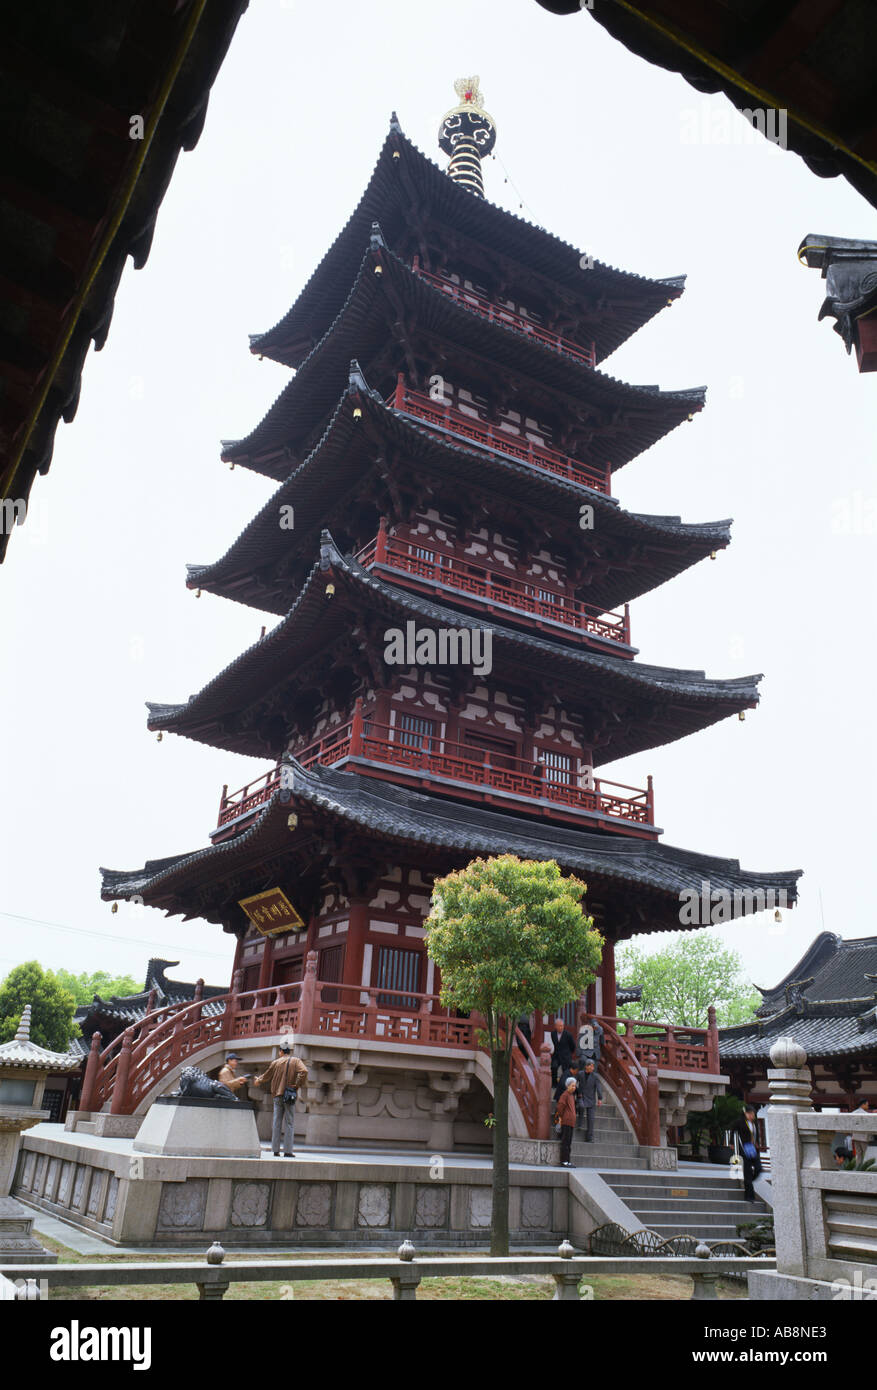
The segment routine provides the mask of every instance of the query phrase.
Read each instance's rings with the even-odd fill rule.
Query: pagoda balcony
[[[611,495],[611,473],[608,465],[601,467],[576,460],[547,446],[535,444],[521,436],[515,436],[478,417],[467,415],[446,403],[433,400],[426,394],[409,387],[400,373],[395,390],[386,403],[397,412],[463,443],[516,459],[530,467],[555,474],[575,483]]]
[[[575,636],[581,641],[601,647],[610,642],[617,654],[631,658],[629,606],[625,605],[623,612],[607,612],[594,605],[588,605],[546,584],[538,577],[526,580],[430,548],[429,543],[404,542],[388,535],[383,517],[378,535],[357,553],[356,558],[363,567],[385,569],[409,577],[412,587],[431,592],[438,589],[466,597],[475,610],[512,610],[514,616],[543,631],[561,629],[564,636]]]
[[[351,720],[291,754],[306,769],[318,766],[338,767],[459,799],[485,803],[495,808],[521,811],[575,822],[580,828],[617,832],[652,839],[657,838],[651,776],[645,790],[594,778],[589,769],[579,773],[540,762],[490,752],[475,746],[378,723],[363,717],[359,700]],[[210,836],[215,840],[226,838],[226,827],[242,830],[280,785],[281,771],[279,765],[232,794],[223,788],[217,826]]]
[[[524,316],[502,305],[496,303],[440,274],[424,270],[419,263],[419,258],[415,256],[412,268],[421,277],[440,289],[451,298],[490,321],[512,328],[539,342],[576,360],[592,369],[596,367],[595,345],[585,348],[555,333],[548,331]]]

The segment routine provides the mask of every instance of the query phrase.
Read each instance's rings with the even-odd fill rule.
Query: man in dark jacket
[[[744,1199],[749,1202],[755,1202],[754,1181],[763,1170],[758,1154],[757,1141],[756,1112],[753,1106],[747,1104],[735,1127],[735,1131],[741,1142],[743,1161],[744,1191]]]
[[[576,1043],[572,1033],[567,1030],[563,1019],[558,1016],[555,1020],[555,1026],[549,1035],[553,1050],[551,1060],[552,1080],[556,1084],[564,1071],[568,1069],[576,1049]]]
[[[579,1090],[582,1104],[584,1108],[586,1135],[585,1142],[593,1142],[594,1105],[602,1105],[602,1091],[594,1062],[586,1062],[584,1075],[580,1077]]]

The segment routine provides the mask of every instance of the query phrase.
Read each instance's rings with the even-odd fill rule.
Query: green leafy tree
[[[476,859],[464,869],[436,881],[427,924],[427,952],[440,968],[442,1004],[484,1017],[494,1086],[492,1255],[508,1255],[508,1105],[511,1059],[516,1021],[521,1015],[558,1009],[581,994],[594,977],[601,958],[602,939],[580,906],[586,884],[573,877],[564,877],[555,861],[538,862],[505,855],[486,860]]]
[[[142,989],[141,984],[129,975],[113,976],[106,971],[86,972],[76,975],[64,969],[58,969],[54,973],[56,979],[62,987],[72,993],[77,1007],[91,1002],[96,994],[106,1000],[114,996],[124,996],[140,993]]]
[[[625,986],[642,986],[642,1002],[633,1006],[639,1018],[692,1027],[707,1027],[707,1009],[715,1004],[718,1024],[724,1026],[747,1021],[761,1002],[760,996],[743,974],[739,954],[724,947],[717,937],[705,930],[673,937],[661,950],[648,954],[635,945],[624,946],[618,952],[616,966],[619,980]]]
[[[72,993],[60,985],[52,972],[43,970],[37,961],[30,961],[15,967],[0,984],[0,1042],[10,1041],[14,1036],[26,1004],[32,1004],[31,1027],[31,1040],[53,1051],[67,1052],[70,1040],[79,1032],[73,1021],[75,1002]]]

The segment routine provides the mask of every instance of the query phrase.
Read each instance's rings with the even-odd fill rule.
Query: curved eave
[[[430,848],[466,856],[510,852],[523,858],[556,859],[564,869],[584,875],[592,899],[630,886],[650,898],[657,916],[649,924],[662,930],[679,930],[678,912],[680,897],[708,879],[713,887],[727,894],[742,893],[746,902],[754,901],[759,893],[784,891],[790,904],[795,901],[800,870],[761,873],[740,868],[739,862],[639,839],[599,835],[545,822],[533,823],[492,809],[460,804],[346,772],[323,768],[305,770],[290,759],[291,788],[273,794],[252,825],[235,838],[172,859],[148,863],[139,871],[101,870],[103,900],[140,896],[148,903],[176,914],[187,911],[179,896],[204,884],[212,884],[292,847],[287,821],[291,807],[299,811],[301,834],[304,817],[323,824],[328,821],[376,840],[382,847],[391,842],[410,849]]]
[[[269,331],[249,336],[251,351],[295,368],[300,365],[337,313],[343,300],[343,287],[349,284],[374,221],[379,222],[390,245],[408,227],[413,199],[417,199],[419,215],[443,223],[524,267],[592,308],[598,361],[605,358],[683,291],[685,276],[656,280],[619,270],[595,259],[586,272],[581,266],[582,251],[485,199],[477,198],[452,180],[395,127],[388,134],[365,192],[351,217],[288,312]],[[607,296],[613,299],[613,318],[601,318],[598,302]]]
[[[476,357],[498,363],[522,378],[522,392],[530,388],[534,397],[551,390],[561,411],[573,405],[590,408],[614,419],[609,433],[602,435],[597,424],[594,453],[601,466],[607,458],[613,471],[631,461],[704,406],[705,387],[669,392],[650,386],[631,385],[599,371],[506,325],[489,321],[445,295],[385,249],[367,251],[361,259],[350,292],[336,318],[254,430],[239,441],[223,441],[222,458],[281,479],[288,470],[289,451],[296,452],[331,409],[347,377],[351,358],[359,359],[367,373],[372,356],[382,349],[403,305],[415,325],[412,334],[436,337],[452,348],[467,348]]]
[[[657,517],[624,511],[615,499],[503,455],[472,450],[398,415],[373,395],[342,396],[323,435],[308,457],[280,486],[220,560],[208,565],[188,565],[187,587],[203,589],[282,616],[288,609],[292,597],[277,586],[272,573],[291,554],[314,553],[319,533],[328,520],[327,492],[337,505],[375,464],[380,445],[401,444],[408,459],[427,468],[440,488],[456,478],[461,488],[471,488],[474,476],[488,489],[579,530],[581,502],[592,504],[599,533],[628,538],[633,546],[650,548],[640,567],[594,584],[588,599],[609,609],[640,596],[730,543],[730,520],[686,524],[678,517]],[[285,532],[279,524],[282,506],[293,507],[295,530]],[[364,419],[355,423],[352,417],[354,404],[364,411]]]
[[[656,719],[643,722],[642,728],[631,725],[601,760],[605,762],[669,742],[758,703],[758,675],[729,680],[708,680],[703,672],[653,666],[569,646],[459,613],[389,584],[338,551],[328,534],[322,547],[320,566],[315,566],[287,617],[183,705],[148,705],[150,730],[175,732],[218,747],[264,757],[266,748],[252,727],[241,727],[240,718],[253,710],[266,695],[289,678],[291,660],[299,667],[330,643],[350,633],[348,604],[402,623],[419,620],[440,627],[490,630],[497,669],[507,662],[512,682],[523,671],[537,680],[548,665],[558,680],[573,684],[587,675],[600,693],[640,697],[653,708],[658,702],[667,722],[659,733]],[[324,592],[329,578],[336,584],[336,596],[330,600]],[[337,591],[337,584],[343,585],[346,605]]]

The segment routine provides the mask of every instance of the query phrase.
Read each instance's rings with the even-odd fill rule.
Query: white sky
[[[860,376],[829,325],[815,320],[825,287],[794,255],[805,233],[874,237],[874,211],[841,180],[819,180],[796,158],[749,132],[723,97],[702,98],[681,79],[639,61],[584,14],[558,20],[529,0],[483,5],[447,0],[441,11],[391,0],[312,7],[293,0],[252,0],[215,85],[199,147],[179,160],[145,269],[125,268],[106,349],[88,358],[75,422],[59,428],[50,475],[35,484],[27,526],[13,536],[0,579],[6,666],[0,697],[6,779],[0,814],[0,975],[25,958],[55,967],[143,974],[150,953],[181,960],[178,977],[226,983],[234,944],[218,927],[100,902],[98,864],[125,869],[206,844],[224,782],[237,788],[266,765],[169,736],[159,746],[145,728],[144,700],[183,701],[260,635],[261,613],[184,589],[185,563],[218,559],[272,490],[269,480],[220,464],[218,440],[249,433],[289,378],[285,368],[250,357],[246,334],[270,328],[285,312],[360,199],[395,108],[407,136],[444,167],[435,136],[458,77],[477,73],[500,138],[485,171],[488,198],[530,219],[610,264],[654,277],[688,273],[687,292],[608,361],[604,369],[632,383],[709,387],[707,408],[615,476],[622,506],[699,521],[735,517],[731,548],[632,605],[633,636],[644,661],[726,676],[765,672],[760,709],[687,739],[600,770],[635,786],[654,773],[657,815],[668,843],[739,859],[749,870],[805,869],[799,905],[778,928],[766,914],[719,929],[757,984],[773,985],[823,926],[849,938],[874,932],[864,892],[874,852],[874,560],[877,541],[874,376]]]

